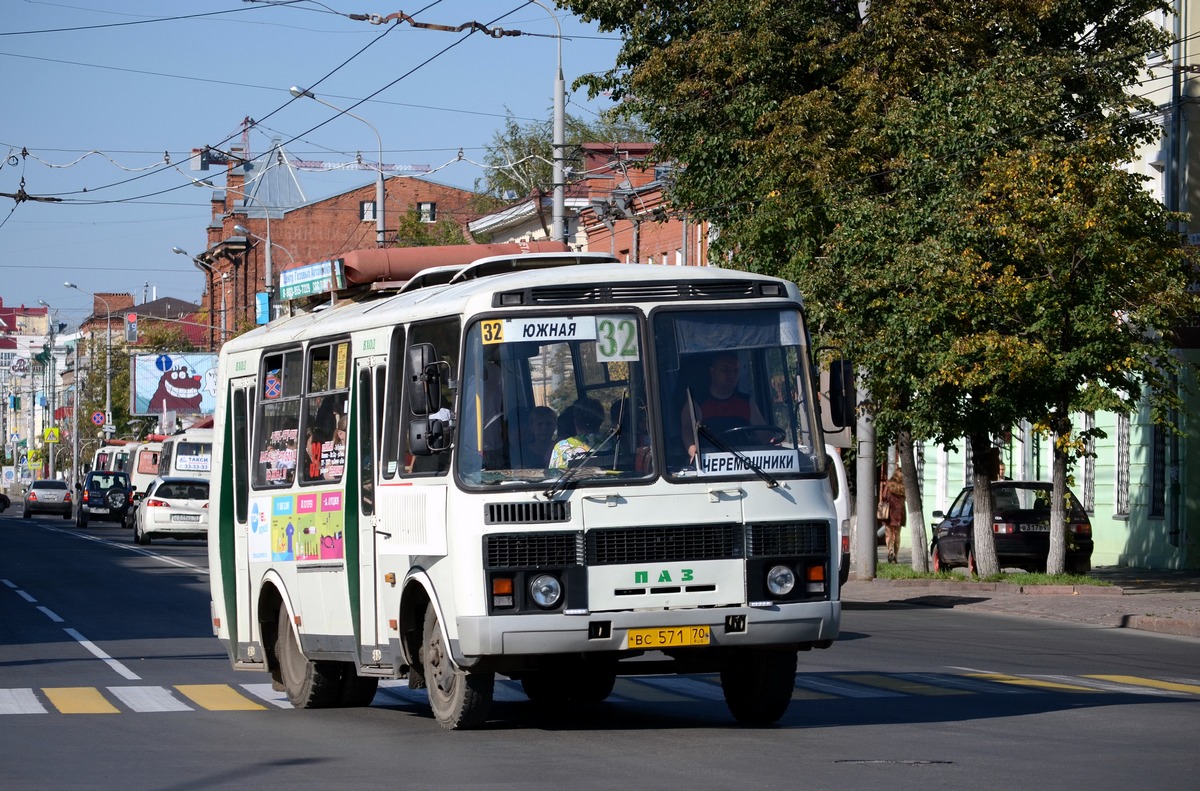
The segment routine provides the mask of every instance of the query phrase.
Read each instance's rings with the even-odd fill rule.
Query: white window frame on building
[[[360,218],[362,222],[374,222],[376,219],[376,208],[374,200],[360,201]]]
[[[420,221],[424,223],[435,223],[437,218],[437,204],[434,202],[418,202],[417,206]]]

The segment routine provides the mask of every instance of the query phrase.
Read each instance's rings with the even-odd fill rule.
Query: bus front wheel
[[[493,697],[494,673],[474,672],[457,668],[451,659],[434,609],[431,605],[426,610],[423,629],[422,662],[431,709],[439,724],[447,730],[461,730],[479,728],[485,723]]]
[[[721,672],[722,689],[728,708],[738,722],[745,725],[771,725],[783,716],[791,700],[795,683],[797,654],[791,651],[745,648],[736,650],[734,655]]]
[[[327,708],[336,705],[342,685],[342,675],[336,663],[312,662],[303,653],[291,624],[286,605],[281,605],[278,620],[278,634],[275,647],[283,689],[292,705],[298,708]]]

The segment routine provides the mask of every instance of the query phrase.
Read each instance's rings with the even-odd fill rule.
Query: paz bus
[[[213,448],[213,430],[209,428],[189,428],[167,437],[163,440],[160,454],[158,458],[158,474],[162,476],[183,476],[207,478],[211,476]]]
[[[714,673],[736,721],[768,724],[782,717],[793,695],[798,652],[829,647],[839,634],[838,532],[800,295],[793,283],[746,272],[619,263],[613,256],[567,252],[557,243],[354,251],[324,266],[328,281],[290,290],[317,294],[288,303],[283,317],[226,343],[220,352],[209,541],[213,627],[236,668],[266,670],[295,707],[367,706],[381,678],[406,678],[410,689],[427,689],[432,714],[444,729],[478,728],[487,721],[497,674],[518,682],[532,701],[593,702],[609,697],[620,674]],[[713,409],[712,369],[719,364],[736,392]]]

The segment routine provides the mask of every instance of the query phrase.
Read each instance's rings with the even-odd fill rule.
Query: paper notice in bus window
[[[777,450],[750,450],[737,454],[723,452],[703,453],[700,458],[699,467],[699,475],[713,475],[753,473],[752,464],[767,473],[791,473],[807,471],[814,469],[808,455],[794,449],[779,449]]]

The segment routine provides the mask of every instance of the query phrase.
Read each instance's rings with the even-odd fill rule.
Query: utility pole
[[[875,429],[872,416],[867,410],[868,394],[864,378],[860,375],[857,389],[858,401],[856,434],[857,438],[856,479],[856,529],[855,552],[857,558],[856,578],[860,580],[874,579],[876,575],[877,546],[875,514],[876,505],[875,486],[877,478],[875,464],[876,442]]]

